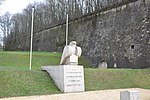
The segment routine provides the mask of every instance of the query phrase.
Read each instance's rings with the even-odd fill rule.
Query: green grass
[[[6,67],[10,68],[8,67],[12,67],[16,69],[29,69],[29,52],[13,52],[7,51],[3,52],[5,51],[0,51],[0,64],[1,68],[3,67],[7,68]],[[61,57],[61,53],[57,53],[45,52],[33,52],[32,67],[32,69],[41,69],[42,66],[53,65],[59,65]],[[81,64],[87,67],[90,67],[90,65],[88,61],[86,60],[84,59],[86,58],[81,57],[79,60],[79,64]]]
[[[46,72],[42,71],[41,70],[41,66],[46,65],[58,65],[60,61],[61,53],[38,52],[33,52],[33,60],[32,71],[29,71],[29,52],[18,52],[0,51],[0,98],[3,97],[22,96],[50,94],[54,94],[61,93],[57,87],[54,84],[51,78]],[[150,89],[150,69],[101,69],[97,69],[87,68],[87,67],[91,67],[90,66],[89,62],[84,58],[82,56],[79,60],[79,63],[84,65],[86,68],[84,70],[85,78],[85,85],[86,91],[102,90],[107,89],[130,88],[141,88]]]
[[[45,73],[41,71],[36,71],[20,70],[0,70],[0,97],[6,97],[19,96],[36,95],[49,94],[60,93],[60,92],[56,86],[54,84],[52,80],[47,73]]]
[[[128,88],[141,88],[150,89],[150,69],[93,69],[89,68],[87,69],[86,67],[85,72],[85,78],[86,90],[91,91],[96,90],[111,89]]]
[[[5,67],[5,68],[8,67],[13,67],[19,69],[29,69],[29,52],[13,52],[7,51],[5,52],[0,52],[0,66]],[[33,52],[32,67],[32,69],[39,69],[42,67],[40,66],[52,65],[56,65],[56,64],[58,65],[60,61],[61,53],[58,53],[54,54],[56,53],[42,52]]]

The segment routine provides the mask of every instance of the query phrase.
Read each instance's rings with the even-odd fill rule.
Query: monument
[[[60,65],[56,66],[43,66],[42,69],[43,70],[47,71],[50,75],[59,89],[63,92],[67,93],[68,92],[81,92],[85,91],[84,82],[84,71],[83,66],[79,65],[78,64],[78,59],[81,55],[82,51],[80,47],[76,46],[76,41],[71,41],[69,45],[65,46],[64,50],[63,51],[60,63]]]
[[[103,58],[102,61],[98,64],[98,68],[107,68],[107,63]]]

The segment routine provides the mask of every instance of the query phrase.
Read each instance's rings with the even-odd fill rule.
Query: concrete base
[[[43,66],[42,69],[43,70],[47,71],[50,75],[59,89],[63,92],[67,93],[70,92],[81,92],[85,91],[84,82],[84,71],[83,66],[75,65],[61,65],[57,66]]]
[[[129,91],[124,91],[120,93],[120,100],[139,100],[139,92],[135,90],[131,90]]]

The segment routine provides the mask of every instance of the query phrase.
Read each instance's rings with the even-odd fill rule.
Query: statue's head
[[[75,41],[71,41],[69,45],[70,46],[76,46],[77,42]]]

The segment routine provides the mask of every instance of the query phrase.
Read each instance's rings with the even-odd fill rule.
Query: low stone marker
[[[60,65],[56,66],[43,66],[42,69],[43,70],[47,71],[50,75],[57,86],[61,91],[66,93],[71,92],[81,92],[85,91],[84,80],[84,70],[83,66],[79,65],[78,64],[78,57],[82,56],[81,55],[81,48],[77,46],[76,47],[76,43],[75,41],[71,41],[69,45],[64,48],[60,63]]]
[[[117,64],[115,62],[113,66],[115,68],[117,68]]]
[[[107,62],[104,60],[103,60],[98,64],[98,68],[107,68]]]
[[[139,91],[135,90],[132,90],[128,91],[124,91],[120,93],[120,100],[140,100],[139,97]]]

